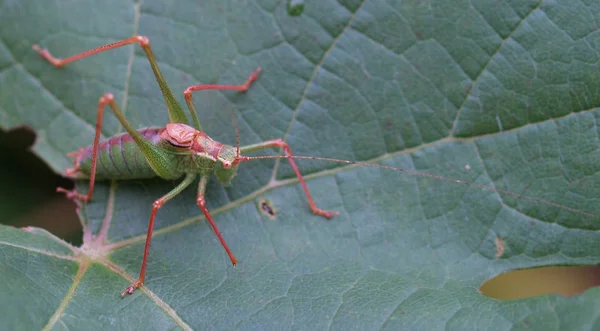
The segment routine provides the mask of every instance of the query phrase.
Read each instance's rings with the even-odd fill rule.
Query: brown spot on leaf
[[[270,203],[270,201],[264,199],[259,201],[258,205],[260,212],[267,216],[268,217],[273,220],[276,219],[277,215],[275,207]]]
[[[496,259],[501,258],[504,252],[504,242],[500,237],[496,237],[495,239],[496,251],[496,256],[495,254]]]

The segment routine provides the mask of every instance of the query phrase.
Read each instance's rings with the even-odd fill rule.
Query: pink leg
[[[229,248],[227,244],[223,238],[211,215],[206,206],[205,195],[205,189],[208,182],[209,176],[204,176],[200,179],[198,191],[197,203],[200,208],[213,229],[220,242],[227,253],[234,267],[236,266],[237,262],[235,257]]]
[[[188,186],[189,186],[196,177],[196,175],[191,173],[186,175],[186,178],[176,187],[168,193],[154,202],[153,207],[148,226],[147,236],[144,251],[143,259],[138,280],[125,289],[121,294],[121,297],[132,293],[143,284],[145,276],[147,261],[149,253],[151,240],[157,212],[166,202],[184,190]]]
[[[201,131],[201,129],[192,97],[192,92],[196,91],[209,90],[233,90],[243,92],[247,91],[250,86],[253,82],[257,80],[258,76],[262,69],[258,68],[250,74],[246,82],[242,84],[238,85],[223,85],[205,84],[201,84],[190,86],[184,91],[184,96],[192,117],[196,129]]]
[[[88,194],[84,195],[80,194],[74,189],[69,191],[61,187],[57,188],[57,192],[62,192],[66,193],[67,197],[71,199],[77,199],[86,203],[91,200],[94,190],[97,163],[99,142],[103,120],[104,107],[108,104],[112,108],[118,107],[114,100],[114,96],[110,93],[106,93],[99,99],[97,114],[95,135],[93,145],[92,163],[90,177]],[[65,173],[68,175],[72,175],[79,171],[81,156],[79,152],[69,153],[69,156],[75,156],[74,164],[74,168],[67,169]]]
[[[333,216],[339,215],[339,212],[333,212],[324,210],[317,207],[300,172],[293,158],[288,158],[291,165],[303,189],[309,203],[311,210],[314,214],[322,216],[330,220]],[[286,142],[281,139],[272,140],[263,142],[252,145],[246,146],[241,148],[242,153],[270,148],[281,148],[287,156],[293,156],[293,155],[289,146]],[[242,162],[251,160],[242,156],[238,160]]]
[[[109,44],[98,47],[94,49],[83,52],[64,59],[55,58],[47,49],[42,49],[37,45],[33,45],[33,49],[39,53],[43,58],[47,60],[52,64],[57,67],[61,67],[67,64],[81,59],[104,51],[135,43],[146,44],[148,43],[147,38],[142,36],[134,36],[123,40]]]

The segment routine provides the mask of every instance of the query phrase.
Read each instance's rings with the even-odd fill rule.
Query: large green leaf
[[[600,32],[598,28],[600,5],[594,1],[466,1],[323,0],[305,1],[302,15],[288,15],[286,1],[119,1],[5,1],[0,2],[0,125],[4,129],[26,124],[39,134],[33,150],[59,173],[71,164],[65,154],[92,142],[98,97],[112,91],[135,127],[162,125],[168,120],[162,97],[143,52],[138,46],[125,47],[56,69],[38,57],[30,47],[37,43],[62,57],[139,33],[148,36],[165,76],[181,101],[184,88],[194,83],[240,83],[258,66],[264,68],[259,80],[247,94],[202,92],[195,95],[204,131],[219,141],[234,143],[235,135],[228,110],[235,112],[243,144],[283,137],[297,154],[370,161],[461,179],[550,201],[595,215],[600,214],[600,154],[598,147]],[[299,162],[319,207],[342,212],[330,222],[313,215],[288,164],[271,161],[244,164],[233,186],[225,189],[212,181],[207,197],[217,223],[240,263],[234,269],[195,203],[194,186],[160,209],[144,288],[121,300],[119,293],[138,275],[151,203],[177,183],[154,180],[99,184],[93,202],[80,211],[87,235],[81,248],[70,247],[42,230],[0,227],[0,305],[2,329],[168,329],[172,328],[309,329],[593,329],[599,327],[600,291],[594,288],[573,299],[550,295],[508,303],[484,297],[477,289],[488,278],[513,269],[552,265],[599,264],[600,219],[544,204],[453,183],[385,170],[320,162]],[[107,114],[102,132],[105,138],[121,130],[113,114]],[[274,220],[260,212],[259,201],[267,199],[278,212]],[[269,181],[274,170],[278,181]]]

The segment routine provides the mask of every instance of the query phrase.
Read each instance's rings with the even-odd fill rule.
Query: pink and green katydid
[[[69,198],[89,202],[93,195],[95,179],[139,179],[157,177],[168,179],[176,179],[184,177],[183,181],[172,190],[155,201],[151,212],[141,268],[138,280],[125,289],[120,296],[131,294],[143,284],[153,229],[157,211],[168,201],[184,190],[199,176],[197,203],[235,266],[236,259],[221,234],[205,204],[205,191],[208,180],[213,173],[222,184],[229,184],[236,174],[240,162],[262,159],[284,158],[288,159],[303,189],[313,213],[329,219],[339,213],[326,211],[317,207],[297,166],[293,159],[307,159],[327,161],[379,168],[452,182],[540,203],[595,218],[599,216],[544,200],[469,182],[411,170],[369,163],[320,157],[293,155],[289,146],[281,138],[245,146],[239,147],[239,136],[236,131],[236,147],[227,145],[213,140],[202,131],[192,99],[192,92],[204,90],[232,90],[245,92],[258,77],[260,67],[251,73],[246,82],[240,85],[217,85],[203,84],[190,86],[183,92],[192,120],[193,127],[189,125],[187,117],[166,83],[155,60],[147,36],[134,36],[127,39],[103,46],[63,59],[54,58],[48,51],[33,44],[34,50],[56,67],[61,67],[67,64],[98,53],[123,46],[138,43],[146,54],[166,103],[170,121],[165,127],[151,127],[136,130],[127,120],[116,103],[112,94],[106,93],[99,100],[97,114],[96,130],[93,145],[82,148],[68,155],[74,157],[74,167],[66,170],[65,174],[75,178],[89,178],[89,189],[86,195],[60,188],[56,190],[66,193]],[[99,142],[105,105],[109,106],[127,132]],[[281,148],[285,155],[248,157],[241,154],[269,148]],[[98,158],[103,161],[98,168]]]
[[[217,85],[201,84],[188,87],[184,93],[194,126],[190,126],[186,115],[170,90],[159,69],[151,49],[148,38],[144,36],[134,36],[127,39],[100,47],[63,59],[54,58],[47,50],[34,45],[33,49],[56,67],[61,67],[67,64],[98,53],[131,44],[138,43],[144,50],[152,68],[166,103],[170,121],[165,127],[153,127],[136,130],[127,120],[117,105],[112,94],[106,93],[99,99],[95,135],[93,144],[70,154],[74,159],[74,167],[65,171],[68,176],[89,177],[89,190],[85,195],[58,187],[58,191],[65,192],[69,198],[89,202],[93,195],[95,179],[138,179],[158,177],[165,179],[176,179],[184,177],[183,181],[172,190],[154,202],[150,218],[142,264],[138,280],[127,288],[121,295],[131,294],[143,284],[153,229],[157,211],[168,201],[180,193],[199,176],[197,203],[235,266],[237,261],[221,234],[206,206],[205,199],[205,190],[210,176],[214,174],[221,184],[229,184],[235,176],[240,162],[245,162],[253,159],[240,154],[270,148],[281,148],[286,155],[292,156],[291,149],[282,139],[276,139],[242,147],[237,143],[235,147],[215,141],[202,132],[192,98],[192,91],[210,90],[233,90],[245,92],[258,77],[260,67],[251,73],[247,81],[240,85]],[[105,105],[109,106],[125,129],[127,133],[120,134],[101,142],[99,141]],[[313,213],[329,219],[339,213],[324,210],[317,207],[294,160],[290,157],[289,161],[303,188]],[[98,158],[108,161],[98,166]]]

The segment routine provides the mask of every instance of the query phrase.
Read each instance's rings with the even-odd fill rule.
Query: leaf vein
[[[529,17],[537,10],[539,9],[543,2],[544,1],[540,1],[525,17],[523,17],[520,23],[515,25],[514,29],[499,43],[498,47],[495,52],[490,55],[488,60],[482,68],[479,73],[475,74],[475,79],[472,80],[471,86],[468,90],[462,103],[458,109],[452,128],[450,132],[450,136],[454,135],[460,116],[475,86],[495,57],[495,56],[499,54],[505,44],[511,37],[527,19]]]

